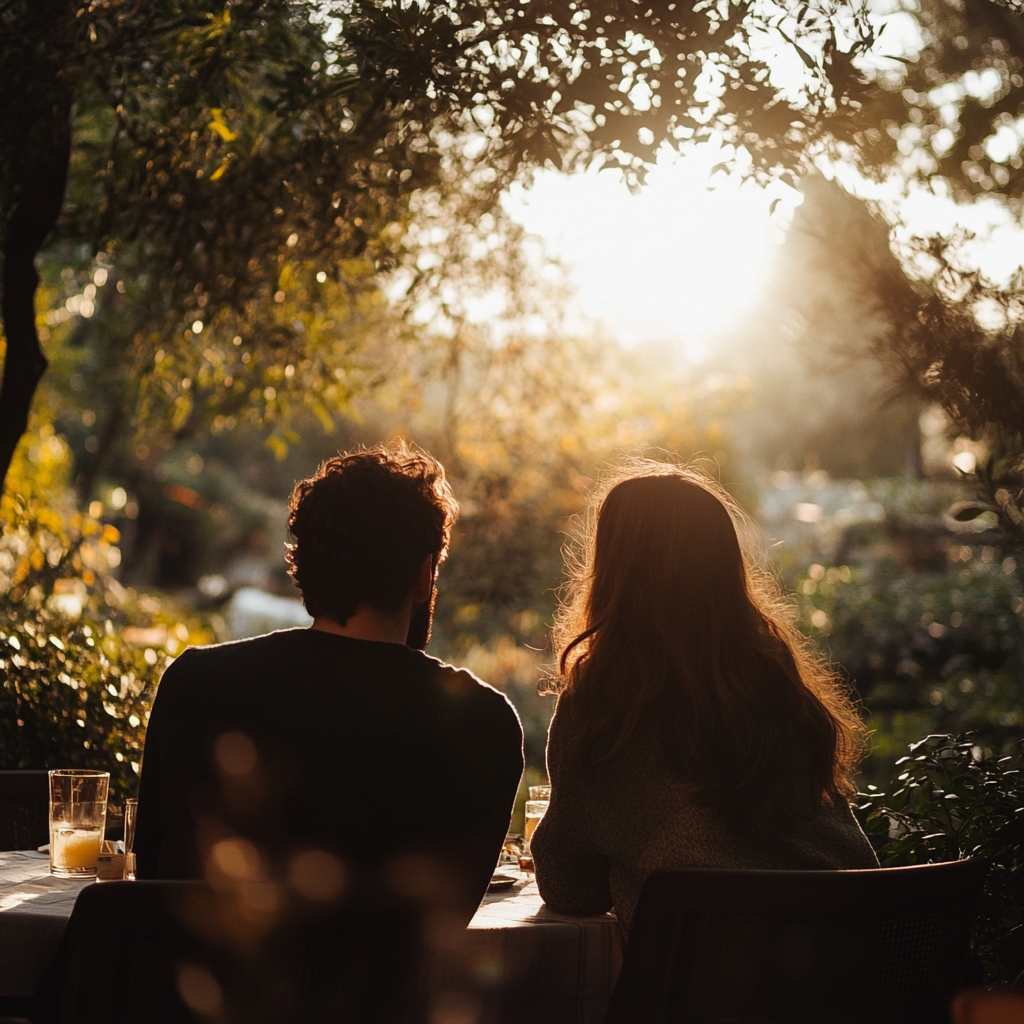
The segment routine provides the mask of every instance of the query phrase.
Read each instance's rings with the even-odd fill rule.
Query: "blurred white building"
[[[308,627],[313,621],[299,599],[282,597],[267,593],[255,587],[247,586],[236,591],[223,609],[230,639],[242,639],[278,630],[299,626]]]

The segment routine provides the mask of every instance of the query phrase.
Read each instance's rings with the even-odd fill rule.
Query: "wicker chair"
[[[47,843],[49,826],[48,817],[49,797],[48,774],[47,770],[0,770],[0,851],[35,849]]]
[[[887,869],[848,871],[757,871],[693,869],[651,875],[642,890],[623,967],[613,994],[606,1024],[769,1024],[812,1022],[816,1024],[948,1024],[951,997],[964,984],[973,908],[982,890],[986,863],[969,861]]]

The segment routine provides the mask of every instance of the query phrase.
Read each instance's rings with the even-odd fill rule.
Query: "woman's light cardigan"
[[[626,935],[645,879],[656,870],[689,867],[761,869],[849,869],[878,867],[877,858],[846,802],[825,802],[815,817],[787,825],[767,806],[752,809],[740,823],[728,825],[717,812],[694,804],[684,782],[663,763],[653,740],[634,738],[613,759],[594,768],[581,767],[570,698],[561,697],[549,729],[546,761],[552,789],[550,805],[533,838],[532,848],[541,896],[553,911],[581,916],[605,912],[614,906]]]

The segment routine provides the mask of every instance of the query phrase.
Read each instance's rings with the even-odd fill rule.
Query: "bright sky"
[[[691,358],[699,358],[718,333],[743,316],[759,297],[777,244],[782,241],[800,195],[781,183],[766,190],[718,174],[715,191],[707,191],[708,173],[721,158],[719,154],[661,160],[643,190],[635,196],[610,172],[568,176],[552,171],[538,173],[531,189],[516,188],[506,201],[508,211],[565,263],[577,288],[581,314],[601,323],[627,347],[651,340],[675,340]],[[992,279],[1005,282],[1024,260],[1024,234],[996,200],[984,200],[961,207],[944,195],[919,191],[899,204],[906,221],[916,234],[947,233],[959,225],[976,233],[969,251]],[[894,191],[862,186],[856,191],[882,200]],[[774,199],[781,199],[773,213],[769,213]]]
[[[707,336],[728,325],[755,302],[774,242],[779,241],[800,196],[783,184],[766,191],[717,175],[718,190],[707,191],[708,173],[717,161],[710,156],[680,160],[662,159],[639,194],[632,196],[613,172],[565,175],[554,172],[539,172],[531,189],[516,188],[506,201],[508,211],[565,263],[578,290],[583,314],[602,323],[626,345],[671,338],[699,351]],[[782,199],[771,218],[768,213],[774,198]]]

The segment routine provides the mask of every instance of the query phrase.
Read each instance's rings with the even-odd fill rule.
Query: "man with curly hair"
[[[335,901],[359,879],[382,879],[401,892],[456,908],[468,920],[485,890],[504,839],[523,766],[521,725],[508,700],[467,671],[450,667],[422,652],[429,641],[438,567],[447,555],[451,528],[459,509],[439,463],[424,452],[396,442],[329,458],[313,476],[296,484],[290,502],[288,563],[314,625],[187,651],[166,670],[150,716],[140,788],[135,850],[140,878],[205,878],[219,887],[270,878],[291,901]]]

